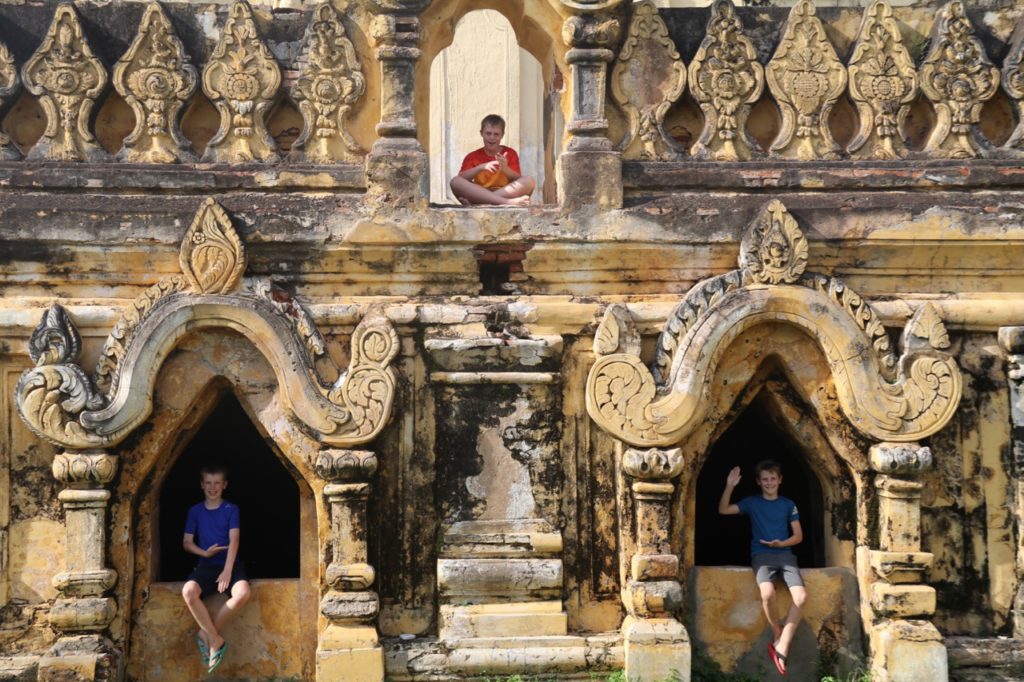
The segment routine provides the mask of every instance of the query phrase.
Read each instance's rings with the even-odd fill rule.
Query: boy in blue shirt
[[[240,542],[239,511],[237,506],[223,499],[223,493],[227,486],[226,469],[221,465],[207,465],[200,470],[200,478],[205,500],[190,508],[186,522],[183,543],[184,550],[200,557],[199,561],[183,587],[182,594],[188,608],[199,627],[196,641],[210,674],[218,667],[228,646],[220,632],[225,624],[250,599],[250,588],[248,580],[238,556]],[[202,599],[216,592],[229,592],[230,597],[212,618]]]
[[[792,501],[777,494],[782,481],[781,466],[772,460],[763,460],[755,466],[755,475],[762,495],[745,497],[736,504],[731,503],[732,494],[741,479],[740,467],[734,467],[728,474],[725,488],[719,503],[719,513],[727,515],[745,514],[750,517],[753,537],[751,543],[752,565],[760,591],[764,611],[773,633],[773,641],[768,644],[769,655],[781,675],[786,676],[786,659],[801,616],[801,609],[806,602],[807,594],[798,569],[796,559],[790,548],[801,543],[803,535],[797,508]],[[774,577],[781,577],[788,587],[792,598],[792,604],[784,622],[780,626],[775,613],[775,589],[773,581]]]

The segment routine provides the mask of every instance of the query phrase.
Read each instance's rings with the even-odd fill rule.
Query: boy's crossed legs
[[[188,608],[199,627],[198,637],[209,650],[208,664],[212,664],[213,659],[222,655],[227,642],[221,634],[224,626],[251,597],[251,590],[248,580],[244,579],[233,581],[229,588],[230,596],[211,619],[210,613],[202,599],[205,587],[195,580],[190,579],[184,585],[182,594]],[[217,587],[214,582],[214,590],[205,590],[211,594]]]
[[[451,189],[457,198],[465,205],[528,205],[530,201],[530,195],[535,188],[537,182],[530,176],[521,176],[504,187],[494,190],[489,189],[457,175],[450,182]]]
[[[772,646],[778,657],[781,665],[780,672],[786,669],[786,660],[798,625],[802,617],[802,609],[807,599],[807,594],[794,559],[788,557],[784,560],[767,558],[760,561],[755,560],[754,567],[762,602],[763,609],[773,634]],[[792,599],[792,603],[784,621],[780,624],[777,618],[775,600],[776,590],[773,580],[776,576],[781,577],[786,583]],[[768,563],[775,561],[779,563]]]

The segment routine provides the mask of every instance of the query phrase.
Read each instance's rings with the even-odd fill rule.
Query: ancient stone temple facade
[[[816,7],[811,0],[748,7],[598,0],[385,0],[79,3],[7,0],[0,7],[0,680],[193,680],[206,676],[180,589],[191,565],[181,546],[185,509],[199,500],[199,465],[215,458],[229,465],[228,497],[242,508],[242,553],[253,581],[253,599],[224,632],[231,645],[218,679],[354,680],[559,679],[698,680],[725,673],[775,680],[765,646],[771,640],[749,564],[749,530],[716,513],[727,471],[739,465],[751,494],[754,462],[772,456],[784,466],[783,493],[797,501],[806,536],[797,551],[810,597],[789,658],[792,680],[864,673],[883,681],[1014,679],[1024,664],[1024,388],[1024,4],[991,0]],[[430,108],[431,67],[467,14],[484,9],[500,13],[542,74],[528,98],[539,107],[544,186],[525,209],[430,204],[431,133],[451,124],[445,107]]]

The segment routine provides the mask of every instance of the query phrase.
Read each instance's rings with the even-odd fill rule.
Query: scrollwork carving
[[[875,0],[865,11],[860,30],[848,67],[850,97],[858,110],[860,125],[857,133],[849,146],[850,153],[859,158],[896,159],[906,155],[906,147],[903,140],[906,120],[910,106],[917,92],[917,75],[913,61],[903,44],[901,34],[886,0]]]
[[[229,293],[238,287],[246,265],[246,258],[244,246],[224,209],[211,198],[207,198],[196,214],[182,242],[179,255],[180,266],[193,291],[200,294],[213,293]]]
[[[811,0],[799,0],[789,14],[780,44],[766,69],[766,76],[769,88],[780,108],[782,115],[782,125],[778,136],[769,149],[774,157],[802,160],[832,159],[837,157],[840,149],[833,139],[828,124],[829,114],[846,87],[847,74],[827,36]]]
[[[963,159],[978,157],[987,145],[977,129],[983,104],[995,95],[999,84],[1000,72],[989,60],[981,43],[973,34],[973,28],[965,12],[962,1],[956,0],[944,6],[938,14],[931,34],[931,47],[920,69],[921,89],[933,104],[938,118],[924,150],[925,154]]]
[[[208,145],[203,161],[226,163],[240,163],[258,161],[275,161],[279,159],[275,143],[266,129],[265,118],[269,107],[276,97],[281,81],[280,69],[272,54],[260,38],[248,4],[243,0],[236,0],[231,6],[220,39],[203,73],[202,81],[203,91],[221,114],[220,128]]]
[[[1004,61],[1001,78],[1004,90],[1013,101],[1018,115],[1018,123],[1014,131],[1003,146],[1005,150],[1024,151],[1024,21],[1020,21],[1011,40],[1009,51]]]
[[[365,93],[365,84],[360,64],[354,49],[336,12],[330,3],[323,3],[316,8],[304,39],[304,45],[300,62],[302,66],[299,77],[292,89],[292,97],[298,105],[304,120],[304,130],[294,144],[291,156],[294,160],[322,163],[352,162],[361,161],[363,151],[347,131],[346,117],[354,104]]]
[[[197,72],[169,20],[157,2],[152,2],[147,7],[134,40],[128,50],[115,66],[112,79],[115,88],[131,107],[136,117],[136,126],[125,140],[117,158],[126,162],[160,163],[190,162],[196,160],[189,150],[190,144],[181,134],[179,124],[180,111],[196,89],[198,78]]]
[[[27,90],[38,97],[46,116],[47,124],[42,136],[28,154],[28,160],[73,161],[105,161],[109,156],[98,144],[89,128],[90,115],[95,102],[107,84],[107,74],[104,65],[93,53],[83,32],[72,4],[64,3],[58,6],[54,18],[42,43],[23,68],[22,77]]]
[[[673,312],[660,336],[653,370],[648,370],[635,351],[601,354],[612,346],[606,338],[594,340],[599,353],[586,382],[587,413],[608,433],[636,447],[672,446],[703,421],[717,364],[731,343],[748,329],[767,323],[791,325],[815,338],[833,375],[841,409],[855,428],[876,441],[913,442],[934,433],[948,422],[961,398],[962,380],[954,359],[944,350],[949,344],[948,335],[934,307],[922,306],[907,324],[901,341],[902,353],[897,357],[877,316],[864,299],[835,279],[802,271],[806,263],[806,243],[793,222],[787,230],[783,205],[771,205],[753,225],[743,242],[740,269],[697,284]],[[597,333],[608,336],[605,323]]]
[[[345,404],[350,413],[356,437],[366,437],[378,431],[389,416],[395,391],[393,370],[388,367],[398,352],[398,337],[394,327],[383,317],[368,316],[361,321],[354,332],[351,342],[351,357],[348,369],[341,376],[329,393],[327,398],[336,404]]]
[[[5,101],[17,92],[20,82],[13,56],[4,44],[0,42],[0,108],[4,105]],[[9,137],[0,130],[0,160],[7,160],[18,159],[21,155],[17,148],[13,145]]]
[[[619,146],[624,158],[635,159],[666,160],[680,156],[683,150],[664,130],[664,118],[670,107],[683,93],[686,81],[686,69],[654,4],[649,0],[635,4],[625,43],[612,70],[611,79],[611,91],[616,102],[629,117],[629,128]]]
[[[704,129],[690,152],[695,158],[722,161],[748,160],[757,145],[750,138],[746,128],[746,122],[752,106],[761,95],[764,85],[764,69],[758,61],[756,51],[750,39],[745,36],[731,0],[715,0],[705,37],[689,67],[689,88],[704,113]]]
[[[680,448],[665,449],[653,448],[641,450],[630,448],[624,452],[622,462],[623,470],[630,476],[647,481],[667,481],[676,477],[681,473],[685,462]]]

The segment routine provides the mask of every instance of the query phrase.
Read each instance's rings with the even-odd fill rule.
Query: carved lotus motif
[[[793,283],[799,280],[806,268],[808,249],[807,241],[796,222],[782,203],[776,200],[771,202],[754,222],[741,243],[740,254],[740,267],[750,272],[754,281],[769,284]]]
[[[244,247],[227,214],[213,199],[207,199],[196,215],[182,243],[179,260],[182,270],[197,293],[226,293],[236,288],[244,271],[246,263]]]

